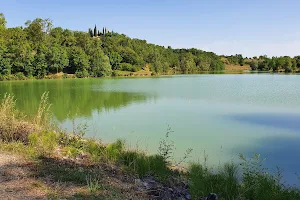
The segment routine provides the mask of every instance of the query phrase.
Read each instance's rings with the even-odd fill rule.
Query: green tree
[[[5,17],[3,13],[0,13],[0,29],[1,27],[5,28],[6,26],[6,21]]]
[[[77,73],[80,77],[84,77],[88,76],[88,72],[90,69],[89,59],[85,52],[80,48],[75,46],[70,49],[69,67],[67,69],[68,72],[71,73]]]
[[[258,69],[258,62],[256,60],[252,60],[250,64],[251,70],[255,70],[254,71]]]
[[[37,53],[34,57],[33,65],[34,67],[34,71],[30,71],[33,69],[31,68],[25,71],[29,74],[32,75],[32,74],[38,78],[44,78],[47,74],[47,66],[46,55],[43,53]]]
[[[290,57],[286,56],[284,58],[284,62],[283,67],[286,73],[287,72],[292,72],[293,70],[292,65],[292,61]]]
[[[123,58],[123,62],[132,64],[133,65],[137,65],[139,66],[143,65],[143,61],[136,52],[132,49],[128,47],[124,47],[126,48],[122,48],[120,54],[122,57]]]
[[[66,49],[60,46],[52,46],[49,51],[48,54],[47,58],[49,67],[49,71],[53,73],[56,72],[54,73],[62,72],[64,68],[68,66],[69,64],[69,60],[68,55]]]
[[[91,69],[93,76],[98,77],[105,76],[109,76],[112,74],[112,70],[108,56],[105,55],[101,49],[96,49],[91,56]]]
[[[63,32],[63,38],[62,45],[67,47],[71,47],[76,45],[76,38],[74,37],[74,33],[71,31],[67,29],[66,28]]]
[[[91,38],[92,36],[93,38],[93,32],[91,28],[90,27],[88,32]]]
[[[122,61],[122,58],[119,53],[112,51],[114,52],[111,52],[108,54],[111,66],[113,70],[115,70],[119,69],[119,66]]]
[[[41,44],[44,42],[46,35],[47,34],[51,32],[52,25],[52,21],[50,19],[46,19],[36,18],[35,20],[31,22],[29,19],[25,24],[26,26],[25,30],[27,33],[28,38],[31,42],[32,40],[32,45],[33,45],[35,49]]]
[[[194,71],[195,71],[196,67],[196,65],[194,61],[194,58],[192,53],[187,53],[183,55],[182,54],[180,65],[182,72],[186,74],[186,73],[190,73]]]
[[[96,38],[97,34],[97,28],[95,24],[94,31],[94,35]]]
[[[297,68],[300,68],[300,56],[295,56],[294,59],[296,63]]]

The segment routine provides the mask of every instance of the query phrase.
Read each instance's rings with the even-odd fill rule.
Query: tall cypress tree
[[[89,28],[89,31],[88,31],[91,37],[93,37],[93,32],[91,28]]]
[[[95,24],[94,33],[95,38],[97,35],[97,28]]]
[[[103,36],[105,33],[104,27],[103,26]]]
[[[100,36],[101,35],[99,29],[98,32],[98,36]]]

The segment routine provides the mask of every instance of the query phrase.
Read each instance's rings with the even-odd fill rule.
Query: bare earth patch
[[[0,196],[2,200],[7,199],[11,200],[16,199],[44,199],[47,191],[43,184],[31,177],[30,170],[28,170],[32,164],[20,156],[12,155],[4,152],[0,152]]]
[[[44,162],[44,170],[36,161],[32,161],[21,156],[1,151],[0,152],[0,200],[12,200],[61,199],[139,199],[147,199],[143,193],[135,190],[135,184],[131,181],[125,180],[128,179],[124,175],[120,179],[118,172],[107,172],[112,171],[101,167],[99,167],[97,171],[101,174],[101,179],[99,179],[99,183],[101,186],[96,193],[92,194],[89,192],[86,185],[78,184],[73,181],[60,181],[56,179],[62,178],[61,175],[56,176],[59,172],[59,166],[68,167],[63,160],[47,159]],[[76,164],[72,163],[71,165],[76,167]],[[67,174],[64,178],[68,178]]]

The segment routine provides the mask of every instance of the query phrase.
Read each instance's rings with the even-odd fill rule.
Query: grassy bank
[[[42,191],[42,196],[51,199],[153,199],[198,199],[206,196],[210,193],[216,193],[220,199],[233,200],[242,199],[300,199],[300,189],[283,185],[281,181],[282,177],[280,169],[276,175],[270,173],[263,165],[263,161],[258,154],[250,158],[246,158],[240,154],[240,166],[233,163],[221,164],[214,168],[210,168],[204,163],[189,163],[188,168],[180,171],[178,166],[184,162],[192,150],[188,148],[180,163],[171,163],[174,145],[170,137],[171,129],[167,130],[165,137],[159,141],[158,153],[154,155],[149,155],[144,152],[126,148],[126,142],[119,140],[106,146],[99,140],[84,137],[85,127],[79,126],[75,128],[73,133],[67,133],[58,129],[52,121],[47,92],[41,98],[41,102],[35,116],[28,117],[16,110],[14,96],[6,95],[0,103],[0,149],[7,158],[18,156],[20,160],[24,159],[24,164],[17,165],[29,173],[28,177],[34,186]],[[9,181],[12,173],[5,173]],[[148,186],[154,182],[155,186]],[[12,187],[13,191],[18,189]],[[0,168],[3,167],[0,161]]]

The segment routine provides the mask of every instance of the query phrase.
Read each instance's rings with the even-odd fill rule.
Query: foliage
[[[101,34],[95,25],[94,30],[90,29],[86,32],[73,31],[59,27],[53,27],[51,19],[45,19],[37,18],[32,21],[27,21],[24,28],[20,27],[12,28],[6,28],[6,21],[4,15],[0,14],[0,80],[23,79],[25,78],[13,75],[21,72],[27,77],[45,78],[48,74],[61,72],[73,74],[80,78],[92,76],[96,77],[105,76],[110,76],[113,70],[119,70],[135,72],[141,69],[145,66],[151,66],[150,69],[157,74],[168,73],[170,70],[182,73],[196,73],[202,71],[215,71],[224,69],[224,65],[216,54],[195,49],[173,49],[170,47],[166,48],[157,45],[149,44],[144,40],[132,39],[123,34],[110,32],[105,28]]]
[[[86,178],[88,189],[90,193],[94,193],[98,191],[101,187],[100,188],[99,180],[91,175],[89,173]]]
[[[242,55],[240,54],[235,54],[237,55],[228,56],[227,58],[229,62],[229,64],[233,64],[243,66],[244,64],[244,59]]]
[[[220,195],[221,194],[224,199],[237,199],[239,192],[239,188],[237,172],[237,166],[231,163],[227,163],[229,164],[224,164],[218,172],[214,172],[206,167],[200,164],[191,164],[189,168],[189,178],[191,183],[190,186],[190,191],[193,199],[198,199],[212,192],[216,193]]]
[[[210,169],[200,164],[192,163],[189,168],[188,173],[190,184],[190,191],[193,199],[198,199],[212,192],[213,192],[225,199],[231,200],[238,199],[263,199],[261,200],[270,199],[278,200],[283,199],[300,199],[300,193],[299,189],[287,186],[282,184],[282,172],[279,168],[277,174],[270,174],[268,169],[263,167],[263,161],[258,154],[253,155],[249,160],[242,155],[240,155],[242,169],[241,167],[242,176],[239,175],[239,169],[236,164],[230,163],[222,165],[216,170]],[[239,180],[240,176],[243,179]]]
[[[42,132],[40,133],[33,133],[28,136],[29,144],[32,148],[35,148],[36,152],[37,152],[41,155],[46,156],[48,156],[54,151],[58,144],[57,141],[57,137],[56,133],[52,132]]]
[[[265,71],[270,71],[277,72],[281,71],[288,72],[292,72],[299,71],[300,66],[299,63],[299,56],[292,58],[288,56],[275,57],[269,58],[266,56],[260,56],[260,57],[258,60],[257,58],[255,59],[253,58],[250,64],[250,66],[252,70]]]
[[[137,68],[132,65],[128,63],[121,63],[119,66],[119,70],[125,71],[136,72],[137,70]]]
[[[161,141],[159,143],[158,151],[158,155],[160,155],[166,162],[170,160],[171,157],[172,159],[172,154],[174,153],[175,145],[174,147],[174,142],[169,139],[169,134],[173,132],[170,126],[168,126],[167,131],[165,135],[165,138],[161,139]]]
[[[112,72],[112,71],[108,56],[107,57],[101,49],[96,49],[91,56],[91,68],[92,74],[96,77],[106,76],[110,76]]]
[[[37,130],[36,126],[24,121],[24,117],[16,108],[16,106],[14,96],[5,94],[0,105],[0,139],[8,142],[15,141],[27,142],[27,136],[33,131]]]
[[[119,159],[122,154],[124,151],[124,147],[125,143],[124,141],[119,139],[115,142],[108,145],[107,146],[105,149],[105,154],[107,158],[107,159],[111,160],[115,160]]]

